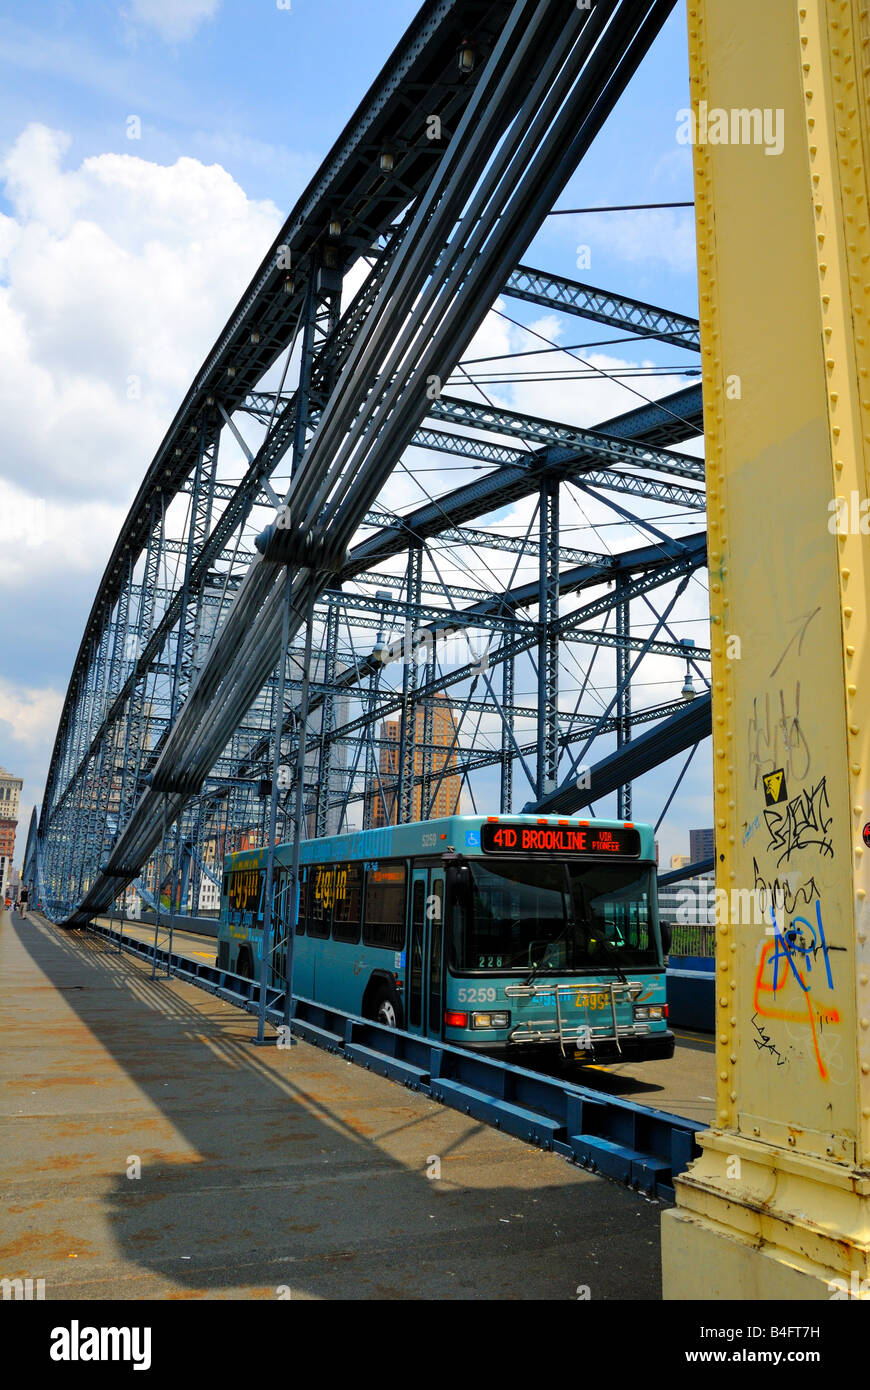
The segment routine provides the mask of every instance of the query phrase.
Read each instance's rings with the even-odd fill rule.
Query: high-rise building
[[[456,765],[456,723],[453,711],[446,696],[439,692],[433,697],[432,720],[432,744],[430,765],[430,783],[423,803],[424,788],[420,780],[425,770],[425,751],[423,746],[425,715],[423,706],[415,706],[414,725],[414,762],[415,784],[412,794],[412,820],[432,819],[459,813],[461,780],[458,774],[444,771]],[[389,720],[382,723],[380,732],[379,779],[366,793],[369,811],[368,822],[374,827],[398,823],[398,794],[400,721]]]
[[[713,859],[715,855],[714,829],[693,829],[689,831],[690,845],[690,863],[697,863]]]
[[[24,781],[0,767],[0,900],[5,899],[12,867],[19,808],[20,794]]]

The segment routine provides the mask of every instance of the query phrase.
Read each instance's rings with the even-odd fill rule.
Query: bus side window
[[[332,911],[331,904],[329,870],[326,866],[316,865],[310,871],[311,879],[308,898],[307,929],[309,935],[316,938],[325,939],[329,937]]]
[[[362,864],[350,862],[336,866],[337,873],[333,919],[333,940],[354,944],[359,943],[362,908],[362,885],[363,881]]]
[[[405,863],[382,863],[366,869],[365,886],[365,910],[363,938],[366,945],[401,951],[405,943],[405,895],[406,873]]]

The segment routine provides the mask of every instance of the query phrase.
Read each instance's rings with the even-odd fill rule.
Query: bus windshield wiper
[[[547,950],[555,946],[565,939],[568,932],[574,925],[573,920],[569,919],[560,933],[551,941],[546,943],[542,951],[540,960],[535,965],[530,973],[522,983],[527,986],[532,983],[535,977],[543,967],[544,959]]]
[[[606,931],[602,931],[601,935],[593,938],[600,944],[607,959],[612,961],[615,972],[622,983],[628,985],[628,980],[624,971],[619,962],[618,957],[606,937]]]

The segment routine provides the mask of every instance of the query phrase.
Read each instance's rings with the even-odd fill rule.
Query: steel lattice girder
[[[706,557],[706,537],[692,536],[666,545],[660,542],[612,557],[593,556],[591,562],[557,576],[559,592],[567,595],[608,579],[639,574],[635,587],[628,586],[629,595],[646,591],[703,565]],[[407,662],[411,650],[436,644],[438,639],[477,625],[516,634],[509,643],[487,656],[491,666],[531,649],[539,639],[539,623],[511,624],[510,611],[539,602],[539,584],[525,584],[499,597],[461,610],[440,610],[444,621],[440,626],[417,628],[411,624],[398,642],[392,645],[390,659],[402,658]],[[617,635],[584,632],[579,624],[612,607],[615,598],[610,595],[551,623],[555,637],[618,647]],[[369,655],[351,664],[336,679],[336,689],[346,691],[384,665],[382,659]],[[474,662],[442,677],[429,693],[448,688],[475,671]],[[685,650],[677,644],[633,642],[629,638],[629,646],[636,651],[645,646],[661,654],[685,656]],[[342,593],[341,600],[377,611],[378,601]],[[368,715],[348,726],[355,730],[366,725]],[[315,694],[308,708],[317,710],[319,699]],[[426,612],[421,603],[412,607],[412,612]],[[398,707],[391,705],[388,710],[378,710],[378,718]],[[292,715],[285,722],[285,730],[290,731]]]
[[[585,796],[575,810],[616,789],[617,784],[613,782],[614,773],[609,756],[585,769],[589,782],[597,788],[595,795]],[[451,774],[462,775],[501,763],[503,755],[501,749],[463,750],[464,754],[450,770]],[[681,701],[634,710],[630,717],[632,727],[654,722],[660,728],[663,721],[685,712],[689,708]],[[701,716],[697,723],[685,723],[678,726],[680,731],[673,749],[673,755],[704,737],[707,721]],[[592,722],[559,735],[560,746],[567,748],[572,741],[592,731]],[[534,755],[537,746],[536,742],[518,743],[517,752],[523,755]],[[660,760],[655,758],[645,767],[628,766],[629,775],[636,776],[642,771],[657,765]],[[617,716],[605,721],[604,732],[615,733],[618,723]],[[366,794],[365,790],[348,793],[347,801],[360,801]],[[533,801],[529,809],[540,809]],[[679,739],[686,739],[685,743],[678,746]],[[641,745],[641,752],[648,749],[647,745]],[[556,813],[563,814],[560,806]],[[706,697],[700,697],[702,705]],[[353,742],[349,739],[340,741]]]
[[[401,305],[415,304],[412,320],[421,326],[430,314],[428,331],[415,347],[417,366],[410,378],[426,382],[438,359],[457,359],[503,276],[502,261],[539,217],[566,173],[561,141],[567,141],[567,164],[572,164],[589,142],[603,115],[619,94],[670,6],[654,5],[642,16],[617,4],[609,15],[603,6],[564,23],[534,76],[526,115],[499,137],[498,152],[490,163],[477,165],[474,147],[494,134],[493,115],[515,82],[528,75],[522,64],[536,29],[526,29],[507,65],[497,48],[487,69],[492,92],[481,78],[479,110],[469,107],[454,142],[462,141],[463,166],[443,162],[438,170],[455,181],[442,207],[450,221],[453,250],[431,258],[444,224],[440,206],[433,216],[424,201],[407,256],[399,256],[384,284],[382,298],[393,288]],[[388,361],[383,360],[378,342],[389,341],[389,314],[366,322],[341,380],[352,384],[343,401],[341,389],[325,411],[290,499],[296,527],[309,534],[314,514],[334,548],[349,537],[390,468],[398,437],[408,438],[423,404],[397,375],[400,355],[411,342],[407,323]],[[193,691],[169,736],[155,772],[154,793],[162,789],[166,800],[147,791],[115,849],[116,863],[125,864],[147,852],[159,806],[175,817],[190,787],[198,784],[237,716],[261,683],[274,657],[279,607],[268,575],[256,565],[250,570]],[[248,645],[243,679],[224,677],[253,621],[259,636]],[[301,577],[294,583],[294,625],[298,623],[309,581]],[[476,198],[468,202],[470,169],[485,168]],[[83,911],[96,907],[112,885],[106,881],[84,901]],[[519,6],[502,38],[511,43],[522,30]],[[425,271],[425,291],[412,290],[417,271]],[[453,299],[460,284],[466,301],[461,313]],[[573,88],[579,94],[580,112],[566,98]],[[454,207],[468,209],[457,225]],[[353,452],[370,430],[359,458]],[[497,221],[487,210],[499,206]],[[371,381],[386,383],[372,392]],[[344,421],[355,419],[349,434]]]
[[[614,16],[618,14],[623,26],[623,33],[619,35],[615,23],[609,32],[612,40],[611,55],[613,61],[606,77],[603,65],[598,70],[605,89],[608,83],[613,83],[612,94],[614,98],[618,93],[617,88],[620,88],[642,52],[648,44],[653,33],[660,23],[669,6],[662,3],[650,5],[647,13],[642,16],[636,16],[628,17],[627,13],[628,7],[615,4],[610,7]],[[669,412],[666,406],[663,410],[649,412],[649,422],[651,435],[656,428],[666,437],[669,433],[671,438],[690,437],[693,431],[689,428],[690,422],[685,417],[678,421],[676,431],[674,429],[673,417],[677,412]],[[255,501],[262,498],[262,492],[259,479],[268,475],[269,469],[260,468],[259,472],[252,470],[248,481],[250,485],[245,501],[248,506]],[[237,611],[244,608],[253,615],[256,613],[256,606],[258,602],[254,589],[243,584],[238,603],[235,606]],[[259,619],[263,632],[263,636],[267,644],[271,629],[274,625],[271,617],[267,617],[264,608]],[[343,510],[347,520],[343,523],[346,531],[349,523],[354,524],[353,519],[355,511],[357,525],[362,518],[358,508],[344,507]],[[585,130],[580,134],[574,133],[574,148],[581,151],[588,142],[590,130]],[[282,407],[282,418],[280,422],[282,429],[286,423],[288,434],[294,422],[289,418],[292,414],[292,407],[288,404]],[[172,794],[168,808],[171,817],[176,808],[174,798],[182,799],[184,794],[183,787],[180,783],[178,791]],[[165,749],[161,753],[158,766],[166,761],[167,749],[171,749],[173,735],[177,735],[177,726],[172,729]],[[633,461],[635,466],[639,463],[647,468],[657,466],[649,461],[651,455],[647,454],[645,463],[637,456]],[[229,395],[223,393],[224,408],[235,409],[235,404]],[[94,723],[93,712],[93,706],[89,712],[91,717],[87,722],[87,733],[92,735]],[[88,683],[88,689],[105,689],[105,681],[100,681],[95,683]],[[541,476],[539,471],[534,480],[529,479],[532,489],[539,487],[541,482]],[[681,460],[676,456],[671,456],[676,462],[663,465],[681,467]],[[149,660],[154,663],[159,647],[152,649]],[[82,755],[85,745],[85,741],[80,739],[78,745],[78,751]],[[407,548],[408,542],[408,533],[405,529],[403,544],[400,548]],[[454,323],[451,329],[454,339],[458,340],[454,315]],[[478,515],[489,509],[485,504],[479,505]],[[585,438],[586,449],[591,449],[591,442],[588,436],[589,431]],[[604,26],[606,21],[605,17],[599,16],[600,25]],[[160,548],[159,553],[166,553],[166,546],[164,537],[164,545]],[[298,583],[296,589],[297,599],[302,591]],[[237,489],[232,500],[237,501],[240,494]],[[179,639],[176,653],[181,649],[181,637]],[[165,782],[166,787],[172,785],[170,773],[169,781]],[[148,660],[140,664],[147,670]],[[600,120],[601,114],[600,110],[596,115],[596,121]],[[341,511],[335,511],[336,520],[341,515]],[[258,563],[254,561],[254,572],[258,567]],[[697,462],[692,459],[691,464],[697,467]],[[115,630],[116,634],[121,625],[120,621]],[[104,647],[102,661],[106,660]],[[313,442],[317,443],[317,431]],[[215,496],[217,491],[213,490],[211,495]],[[244,512],[245,508],[243,505],[239,510]],[[653,419],[654,415],[658,417],[655,423]],[[436,527],[432,534],[438,534]],[[227,641],[226,646],[229,651],[230,645]],[[384,445],[384,453],[389,452]],[[190,566],[186,572],[190,576]],[[159,663],[153,669],[158,670]],[[579,443],[575,437],[574,444]],[[606,447],[613,448],[612,443]],[[353,495],[353,484],[350,491]],[[219,663],[215,662],[215,670]],[[152,757],[150,761],[158,761]],[[328,406],[326,414],[330,413]],[[414,438],[412,432],[409,438]],[[614,80],[614,73],[618,74]],[[101,635],[101,642],[105,639]],[[540,186],[540,178],[537,181]],[[118,682],[110,682],[111,685]],[[164,629],[164,639],[166,634]]]
[[[637,334],[656,338],[699,351],[700,347],[699,321],[621,295],[609,293],[585,284],[520,265],[510,276],[504,288],[504,294],[547,307],[552,307],[611,326],[625,328]]]
[[[558,788],[530,805],[528,809],[543,814],[570,814],[604,796],[708,736],[712,730],[711,698],[707,693],[698,697],[644,735],[622,746],[593,766],[588,779],[583,778],[583,785],[578,785],[578,779],[570,778]]]
[[[629,464],[700,482],[704,481],[704,460],[626,438],[610,437],[604,432],[586,430],[542,420],[514,411],[449,397],[442,396],[432,402],[429,412],[432,418],[499,435],[509,435],[568,451],[562,457],[562,461],[569,459],[573,462],[587,454],[594,463],[607,460],[612,464]]]
[[[389,526],[356,546],[344,573],[351,574],[352,568],[372,565],[407,548],[409,535],[422,539],[439,534],[446,525],[459,525],[535,492],[550,469],[558,476],[569,478],[575,476],[570,460],[550,463],[545,455],[536,468],[507,466],[490,475],[463,486],[431,503],[426,503],[401,518],[401,526]],[[701,387],[691,387],[654,404],[637,408],[602,425],[601,432],[609,436],[655,442],[677,442],[693,437],[703,429]],[[703,510],[705,493],[699,488],[673,499],[680,505],[693,505]],[[662,495],[651,491],[648,495],[658,497]]]
[[[706,544],[703,538],[694,537],[678,556],[658,557],[656,565],[646,564],[625,586],[623,598],[635,597],[690,573],[705,562]],[[609,593],[569,613],[562,615],[554,625],[557,634],[564,639],[580,629],[580,625],[613,607],[616,595]],[[489,668],[527,651],[538,643],[537,624],[534,635],[522,635],[506,638],[500,647],[487,654]],[[418,700],[437,693],[462,680],[472,678],[480,668],[478,662],[470,662],[453,671],[441,675],[427,686],[417,689]],[[337,735],[346,735],[363,727],[367,719],[363,717],[350,721],[336,730]],[[399,698],[394,694],[380,709],[381,718],[399,708]]]
[[[409,198],[407,190],[423,190],[444,149],[439,143],[420,139],[418,111],[438,116],[448,132],[464,111],[483,69],[465,77],[455,70],[456,29],[474,33],[482,53],[488,53],[512,7],[508,0],[427,0],[286,221],[194,381],[150,467],[107,564],[77,655],[70,687],[71,696],[84,675],[91,643],[119,589],[127,556],[140,554],[147,537],[152,500],[174,495],[195,466],[201,412],[208,398],[221,401],[230,414],[292,340],[303,309],[309,275],[318,272],[319,253],[329,219],[338,216],[342,222],[340,271],[346,271],[388,229]],[[401,193],[382,175],[373,148],[404,148]],[[65,730],[74,713],[68,698],[60,723],[47,785],[52,786]],[[294,290],[288,295],[286,261],[293,264]],[[416,100],[409,104],[404,87],[413,82]]]

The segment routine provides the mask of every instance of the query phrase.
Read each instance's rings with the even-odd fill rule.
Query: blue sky
[[[0,509],[7,512],[7,555],[0,596],[0,763],[25,777],[24,812],[40,794],[59,709],[84,622],[114,535],[182,393],[285,217],[415,13],[416,5],[395,0],[292,0],[292,7],[251,0],[42,0],[39,6],[6,3],[0,14],[0,337],[0,408],[12,431],[0,462]],[[685,11],[680,2],[622,101],[559,202],[562,207],[680,200],[692,197],[690,152],[676,143],[677,111],[688,104]],[[693,314],[697,303],[691,213],[670,211],[548,219],[525,258],[531,263]],[[681,850],[685,827],[710,823],[707,749],[698,754],[666,853]],[[669,771],[648,779],[649,814],[656,813],[672,779]],[[132,409],[123,387],[132,371],[145,382],[141,401]],[[614,409],[590,400],[589,422],[638,402],[624,394]],[[560,333],[563,344],[593,337],[575,319]],[[658,364],[676,360],[669,348],[652,347],[644,355]],[[701,605],[695,604],[696,640],[706,642]],[[42,506],[45,515],[37,536],[25,528]],[[579,246],[589,246],[589,269],[576,269]],[[516,392],[503,398],[522,408],[530,404]],[[539,413],[559,415],[549,403]]]

